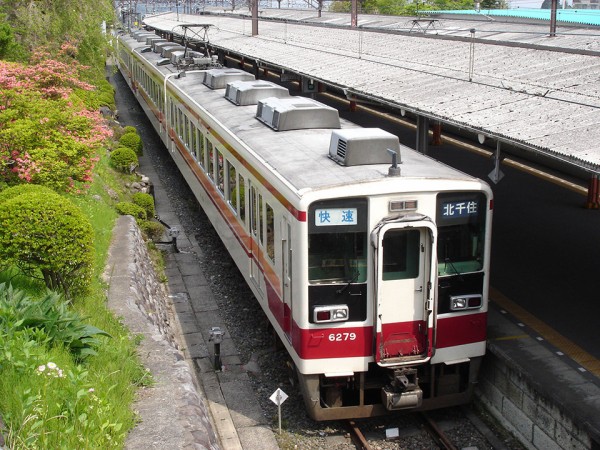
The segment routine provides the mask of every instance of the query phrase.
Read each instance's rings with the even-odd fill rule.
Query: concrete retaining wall
[[[588,432],[584,427],[579,426],[569,412],[559,405],[550,397],[541,394],[536,386],[528,380],[526,376],[515,367],[511,367],[507,360],[498,356],[492,351],[488,351],[482,365],[478,387],[476,394],[494,417],[506,428],[510,431],[529,449],[542,450],[585,449],[597,449]],[[557,379],[556,388],[561,388]]]

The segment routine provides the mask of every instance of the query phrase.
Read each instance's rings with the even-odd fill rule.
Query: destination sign
[[[331,208],[327,209],[315,209],[315,226],[320,226],[358,225],[358,217],[357,208]]]
[[[446,202],[442,203],[441,207],[442,207],[441,213],[443,218],[462,218],[472,216],[477,216],[478,212],[478,201],[453,201],[451,202]]]

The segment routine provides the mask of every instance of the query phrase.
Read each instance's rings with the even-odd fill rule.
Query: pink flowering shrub
[[[43,54],[35,54],[30,66],[0,61],[0,180],[10,185],[22,182],[46,185],[60,191],[76,192],[87,188],[92,179],[92,172],[100,149],[106,140],[112,137],[112,133],[99,111],[86,108],[82,99],[76,95],[76,91],[93,91],[93,87],[79,78],[82,67],[73,61],[69,64],[56,60],[44,59]]]

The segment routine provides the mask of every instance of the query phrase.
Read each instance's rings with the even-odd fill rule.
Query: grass
[[[108,160],[105,156],[98,164],[93,184],[88,194],[71,198],[91,220],[95,235],[95,274],[90,293],[82,298],[75,298],[69,306],[84,322],[108,333],[110,337],[96,336],[100,343],[95,349],[96,355],[78,358],[64,345],[49,340],[49,331],[38,328],[28,328],[21,324],[7,326],[11,305],[0,298],[0,412],[6,427],[2,432],[8,449],[100,449],[123,448],[128,431],[135,426],[136,416],[131,407],[137,387],[152,383],[150,375],[139,362],[136,352],[139,336],[133,336],[106,307],[106,286],[101,279],[109,249],[113,226],[117,215],[113,207],[116,200],[109,195],[109,190],[123,197],[123,178],[108,167]],[[34,299],[39,299],[46,294],[45,285],[11,270],[0,273],[0,283],[10,283],[13,288]]]

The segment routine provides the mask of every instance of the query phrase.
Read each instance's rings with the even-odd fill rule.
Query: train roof
[[[300,196],[309,191],[344,186],[351,184],[378,181],[395,183],[410,180],[417,181],[427,179],[474,181],[486,185],[482,181],[404,146],[400,145],[401,177],[387,177],[392,161],[390,154],[387,163],[349,166],[342,166],[329,157],[332,132],[337,131],[354,138],[364,130],[366,135],[377,136],[373,129],[364,129],[346,120],[340,118],[340,129],[330,128],[316,128],[282,131],[274,131],[256,118],[257,105],[237,106],[225,98],[226,89],[211,89],[203,84],[206,71],[188,71],[184,77],[169,76],[168,83],[193,100],[219,123],[229,130],[259,158],[271,167]],[[156,65],[162,59],[159,54],[152,52],[140,52],[144,45],[128,37],[124,37],[122,42],[135,49],[138,57],[147,61],[157,71],[164,75],[177,73],[177,69],[172,65]],[[390,191],[399,189],[395,187],[390,186]],[[357,130],[351,133],[343,130]]]

